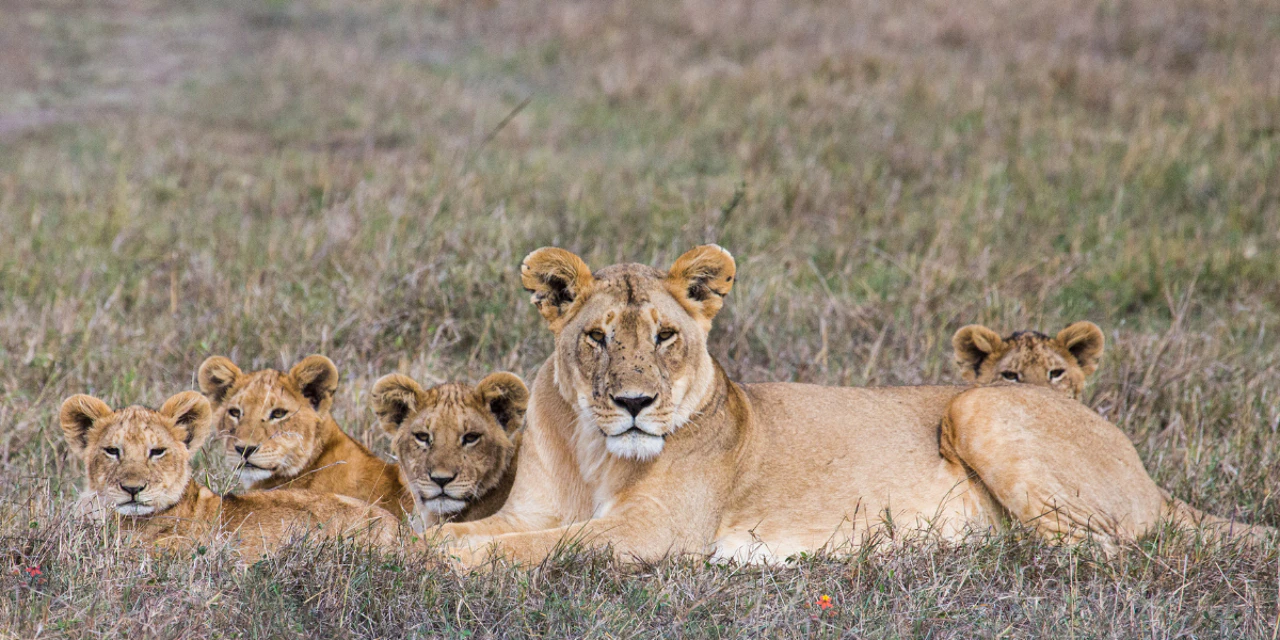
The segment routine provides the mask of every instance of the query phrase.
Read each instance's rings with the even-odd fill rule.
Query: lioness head
[[[1104,336],[1099,326],[1087,321],[1081,321],[1070,325],[1053,337],[1034,331],[1018,331],[1004,338],[985,326],[971,325],[961,328],[952,338],[956,363],[966,380],[977,385],[984,385],[1003,381],[1044,386],[1062,391],[1074,398],[1080,398],[1087,378],[1096,371],[1104,348]]]
[[[648,461],[663,450],[665,438],[686,423],[701,407],[713,385],[716,369],[705,344],[711,323],[733,285],[736,266],[731,254],[717,245],[703,245],[683,254],[666,273],[642,264],[621,264],[592,272],[578,256],[558,248],[542,248],[527,256],[521,266],[522,283],[532,294],[532,301],[556,335],[555,364],[556,381],[562,396],[578,410],[578,427],[593,437],[603,437],[607,452],[623,458]]]
[[[377,381],[372,392],[372,405],[383,426],[393,437],[393,449],[419,509],[437,516],[451,515],[482,498],[498,484],[506,472],[516,450],[515,434],[523,424],[529,396],[528,387],[516,376],[509,373],[495,373],[485,378],[475,387],[458,383],[444,384],[425,390],[409,377],[392,373]]]
[[[170,397],[158,411],[135,405],[114,412],[103,400],[87,395],[75,395],[62,402],[59,417],[64,436],[73,453],[84,460],[91,489],[114,506],[116,511],[126,516],[145,516],[166,510],[179,502],[190,479],[190,454],[199,448],[211,433],[211,407],[206,399],[192,390]]]
[[[202,364],[198,373],[199,387],[213,405],[215,426],[220,434],[228,436],[227,454],[238,467],[238,477],[246,485],[273,477],[290,478],[298,474],[315,460],[321,452],[320,436],[338,385],[338,371],[333,362],[321,355],[312,355],[302,360],[287,373],[274,370],[263,370],[246,374],[227,358],[212,356]]]

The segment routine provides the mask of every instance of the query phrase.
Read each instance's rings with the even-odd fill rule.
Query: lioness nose
[[[632,417],[636,417],[645,408],[654,403],[655,396],[613,396],[612,399],[614,403],[626,409]]]
[[[442,476],[432,475],[429,476],[432,481],[443,489],[447,485],[456,477],[456,475]]]
[[[259,448],[258,446],[254,445],[243,446],[239,445],[235,445],[234,450],[241,456],[246,459],[253,455]]]
[[[144,490],[146,488],[146,484],[138,485],[128,485],[121,483],[120,488],[128,494],[132,498],[136,498],[137,494]]]

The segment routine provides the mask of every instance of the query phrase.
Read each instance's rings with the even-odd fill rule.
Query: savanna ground
[[[715,240],[739,257],[739,281],[713,333],[712,350],[735,378],[851,385],[953,382],[948,336],[963,323],[1054,330],[1082,318],[1106,328],[1109,350],[1086,400],[1128,433],[1159,484],[1217,514],[1280,526],[1280,37],[1280,14],[1272,0],[1066,0],[1059,2],[712,2],[524,2],[11,0],[0,6],[0,533],[8,563],[0,574],[0,636],[443,636],[1276,637],[1278,550],[1210,547],[1162,533],[1109,560],[1091,547],[1052,548],[1017,532],[953,547],[890,547],[864,556],[803,558],[785,567],[719,567],[688,560],[634,568],[572,552],[533,570],[462,576],[434,569],[430,558],[305,545],[243,570],[221,549],[191,558],[148,559],[68,516],[81,474],[62,443],[54,412],[63,396],[88,391],[116,406],[160,401],[194,385],[194,369],[209,354],[228,354],[243,367],[285,367],[313,351],[332,356],[345,374],[335,412],[346,428],[385,454],[366,401],[373,380],[395,370],[432,382],[509,369],[531,378],[552,342],[519,286],[517,263],[543,244],[572,248],[595,266],[630,260],[665,266],[689,246]],[[209,483],[229,490],[228,469],[212,447],[196,459]]]

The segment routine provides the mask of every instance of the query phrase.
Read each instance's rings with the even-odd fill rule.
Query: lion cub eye
[[[1020,374],[1016,372],[1012,371],[1005,371],[1001,374],[1004,380],[1011,381],[1015,382],[1020,380]]]
[[[665,342],[671,339],[675,336],[677,332],[672,329],[662,329],[657,335],[657,341],[660,343]]]
[[[606,340],[606,334],[602,330],[594,329],[587,332],[587,336],[594,342],[604,347]]]
[[[1065,369],[1054,369],[1049,372],[1049,376],[1051,381],[1055,381],[1059,379],[1065,375]]]
[[[115,447],[105,447],[103,450],[104,453],[111,458],[118,459],[119,455],[119,449]]]
[[[150,458],[157,459],[163,456],[167,451],[165,448],[152,448],[149,453]]]
[[[466,445],[476,443],[480,438],[482,434],[475,432],[470,432],[462,435],[462,444]]]
[[[428,432],[416,432],[412,435],[420,442],[428,446],[430,446],[432,442],[432,435]]]
[[[239,420],[242,414],[240,409],[236,408],[228,408],[227,413],[232,419]]]
[[[269,415],[269,419],[273,420],[277,420],[282,418],[289,414],[287,410],[281,408],[277,408],[272,410]]]

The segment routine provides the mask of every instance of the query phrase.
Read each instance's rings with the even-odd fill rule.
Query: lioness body
[[[237,474],[248,489],[260,490],[284,487],[350,496],[377,505],[399,516],[413,512],[413,501],[401,481],[398,466],[381,459],[343,431],[329,412],[338,381],[337,367],[325,357],[316,355],[304,359],[287,373],[268,369],[246,374],[227,358],[211,357],[203,363],[198,374],[201,388],[213,405],[215,425],[227,438],[227,453],[238,466]]]
[[[1108,545],[1143,534],[1171,504],[1149,478],[1132,444],[1114,426],[1065,395],[1027,386],[848,389],[792,384],[739,385],[728,379],[706,350],[706,334],[735,276],[733,260],[721,248],[707,245],[684,254],[667,273],[639,265],[619,265],[592,273],[579,258],[557,248],[535,251],[522,264],[522,280],[556,337],[556,350],[535,379],[519,470],[506,505],[490,519],[443,526],[462,562],[481,562],[491,552],[524,562],[538,562],[565,542],[610,546],[617,555],[648,560],[688,552],[747,560],[777,558],[798,552],[860,544],[865,534],[927,532],[947,538],[999,525],[1008,514],[1050,536],[1074,539],[1093,534]]]
[[[191,479],[189,463],[191,451],[198,449],[211,433],[211,409],[207,400],[193,391],[171,397],[159,411],[135,406],[113,411],[99,399],[76,395],[63,402],[60,419],[68,444],[84,460],[94,498],[88,504],[119,513],[121,528],[137,540],[172,548],[185,548],[227,535],[237,538],[236,546],[247,560],[273,550],[300,533],[324,537],[350,536],[376,544],[393,544],[397,525],[391,513],[353,498],[295,490],[248,493],[240,496],[220,496]]]

